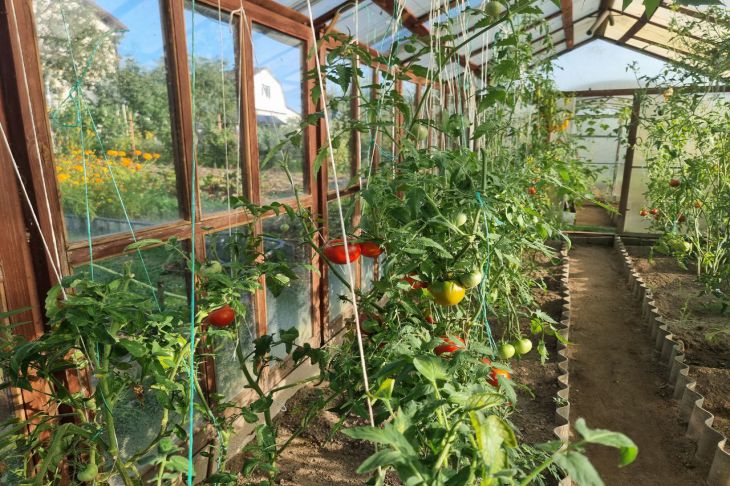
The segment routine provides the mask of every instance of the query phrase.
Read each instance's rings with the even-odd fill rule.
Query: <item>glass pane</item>
[[[328,266],[329,318],[333,320],[342,314],[349,311],[352,305],[348,302],[341,300],[341,295],[351,300],[351,292],[342,280],[349,282],[347,265],[340,265],[334,264],[333,268]],[[328,222],[330,239],[342,238],[340,218],[336,199],[328,201]],[[355,201],[354,197],[350,196],[342,199],[342,207],[344,219],[346,223],[346,228],[349,232],[352,227],[351,223],[353,218],[355,207]],[[353,272],[357,269],[353,266]]]
[[[196,3],[195,19],[195,42],[194,49],[196,64],[195,128],[197,132],[197,153],[198,175],[202,208],[207,213],[230,209],[229,200],[231,196],[242,194],[242,181],[239,146],[239,120],[240,104],[238,94],[236,42],[237,34],[231,15]],[[188,48],[192,56],[192,3],[188,0],[185,6],[185,18]]]
[[[39,0],[33,1],[46,97],[53,137],[56,168],[68,239],[74,241],[87,237],[86,215],[88,211],[91,236],[125,232],[179,219],[173,158],[167,75],[159,5],[157,1],[129,0],[98,0],[94,4]]]
[[[186,264],[180,255],[168,253],[162,246],[102,260],[95,260],[92,266],[88,264],[75,267],[74,272],[91,274],[93,265],[93,276],[95,280],[101,282],[110,281],[122,275],[127,267],[133,275],[132,287],[141,294],[147,294],[156,300],[162,308],[173,309],[183,309],[187,307],[187,289]]]
[[[334,157],[337,169],[337,182],[341,190],[349,185],[352,178],[352,161],[351,146],[352,134],[348,127],[348,121],[352,120],[351,99],[352,87],[349,83],[347,91],[343,91],[342,86],[327,76],[325,86],[328,108],[330,134],[332,138]],[[337,66],[336,75],[343,81],[348,79],[352,80],[350,68],[351,64],[348,60],[338,59],[333,61],[328,70],[333,69],[332,64]],[[330,159],[326,162],[328,169],[328,190],[335,191],[335,182],[332,172]]]
[[[393,155],[395,132],[395,108],[392,102],[392,98],[395,88],[395,83],[394,76],[379,70],[378,77],[379,77],[378,92],[378,98],[386,101],[378,103],[378,114],[377,119],[380,123],[377,143],[379,151],[380,163],[389,163],[393,161]]]
[[[416,107],[417,90],[417,86],[415,83],[408,81],[402,81],[402,95],[406,104],[411,108],[412,115]]]
[[[361,288],[363,292],[368,292],[373,288],[373,284],[375,279],[375,267],[374,262],[376,261],[372,258],[365,257],[361,259]]]
[[[372,102],[373,91],[372,87],[373,83],[373,69],[365,65],[360,65],[359,87],[360,93],[361,119],[367,121],[367,104]],[[364,172],[366,178],[367,176],[369,167],[372,162],[372,155],[374,152],[374,139],[372,131],[370,130],[364,133],[360,132],[360,167]]]
[[[254,24],[252,35],[254,59],[254,90],[260,170],[260,188],[262,201],[267,202],[293,197],[294,193],[283,166],[288,167],[295,185],[300,192],[304,190],[304,143],[292,144],[288,142],[281,145],[289,133],[298,130],[303,112],[303,73],[304,43],[300,40],[261,26]]]
[[[271,334],[295,327],[299,330],[299,343],[309,340],[312,336],[311,295],[312,288],[310,271],[300,266],[294,270],[298,278],[276,298],[267,288],[266,299],[267,321],[267,333]],[[294,264],[309,264],[311,260],[310,248],[299,241],[302,229],[300,223],[293,223],[286,215],[265,219],[263,223],[265,258],[270,261],[284,261]],[[281,356],[284,352],[283,347],[278,347],[275,354]]]
[[[236,356],[236,346],[237,344],[245,355],[252,350],[257,331],[254,309],[253,293],[244,295],[242,302],[246,309],[246,313],[243,317],[244,322],[239,325],[237,341],[227,340],[216,348],[216,372],[217,392],[223,395],[227,400],[231,400],[241,393],[246,382]],[[246,252],[248,241],[249,229],[247,225],[230,230],[226,230],[206,235],[206,251],[208,260],[217,260],[226,264],[232,262],[248,263],[250,253]]]

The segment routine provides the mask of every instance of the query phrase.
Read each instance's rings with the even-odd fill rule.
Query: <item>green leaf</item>
[[[449,397],[449,401],[461,406],[466,411],[473,411],[496,406],[504,402],[503,396],[497,393],[491,392],[479,392],[466,391],[453,393]]]
[[[374,400],[380,400],[387,401],[391,399],[394,388],[395,380],[390,377],[382,382],[378,389],[372,396]]]
[[[642,0],[645,7],[645,12],[644,14],[646,18],[650,20],[653,15],[661,3],[662,0]]]
[[[566,471],[574,482],[583,486],[605,486],[597,472],[586,456],[580,453],[573,451],[565,451],[567,452],[555,454],[555,461],[557,465]]]
[[[166,469],[174,471],[174,472],[183,473],[187,472],[188,468],[188,459],[183,456],[176,455],[170,457],[167,462]]]
[[[358,468],[356,472],[359,474],[363,474],[368,473],[380,467],[388,466],[399,463],[403,461],[403,454],[398,451],[390,450],[381,450],[368,457]]]
[[[413,364],[417,371],[428,380],[432,382],[439,380],[446,380],[448,376],[444,368],[442,360],[438,358],[429,356],[419,358],[417,357],[413,359]]]
[[[119,344],[127,350],[127,352],[135,358],[140,358],[144,357],[147,353],[147,349],[142,343],[135,341],[127,339],[120,340]]]
[[[590,429],[583,418],[579,418],[574,425],[575,429],[585,441],[594,444],[598,444],[619,449],[621,458],[620,466],[622,467],[632,463],[636,458],[638,454],[638,447],[631,439],[624,434],[603,429]]]
[[[164,243],[164,241],[159,239],[144,239],[135,242],[125,247],[125,251],[136,250],[150,246],[154,246],[159,245]]]

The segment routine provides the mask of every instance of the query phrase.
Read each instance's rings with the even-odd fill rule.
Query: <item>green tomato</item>
[[[517,354],[522,355],[526,354],[530,352],[533,346],[532,341],[528,338],[523,338],[514,342],[514,347]]]
[[[428,139],[429,131],[427,126],[420,124],[418,124],[416,128],[416,140],[419,141],[424,141]]]
[[[463,226],[467,221],[467,216],[465,213],[461,212],[457,214],[456,215],[452,222],[457,227]]]
[[[502,359],[508,359],[512,358],[515,354],[516,350],[514,346],[508,343],[504,343],[499,346],[499,354]]]
[[[289,231],[290,227],[290,225],[286,223],[284,223],[280,226],[280,230],[283,232],[285,232]]]
[[[221,273],[223,269],[222,264],[218,261],[212,261],[205,264],[201,267],[201,274],[204,276],[208,276]]]
[[[485,7],[485,11],[489,16],[494,18],[498,17],[502,14],[503,10],[503,5],[499,2],[495,0],[491,0],[493,1],[488,2]]]
[[[690,242],[684,241],[683,244],[683,248],[685,252],[685,253],[689,253],[692,249],[692,245]]]
[[[77,475],[77,479],[81,482],[88,482],[93,480],[97,477],[98,473],[98,466],[94,463],[90,463],[81,471]]]
[[[483,278],[483,273],[477,269],[472,271],[461,276],[460,281],[463,286],[467,289],[470,289],[478,286],[482,282]]]

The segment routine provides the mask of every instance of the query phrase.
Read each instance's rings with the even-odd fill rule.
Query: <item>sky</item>
[[[147,0],[97,0],[97,5],[108,12],[125,25],[128,30],[120,36],[119,53],[122,57],[132,58],[146,68],[154,68],[162,61],[164,53],[161,18],[158,3]],[[303,53],[301,44],[287,37],[262,28],[255,28],[252,34],[255,67],[267,67],[282,84],[288,107],[296,112],[301,112],[302,99],[302,71]],[[228,16],[223,14],[219,23],[217,9],[197,6],[195,17],[195,56],[219,61],[224,60],[226,70],[233,69],[235,61],[234,45],[235,33],[230,24]],[[185,18],[188,49],[192,48],[192,24],[193,18],[190,1],[186,1]]]

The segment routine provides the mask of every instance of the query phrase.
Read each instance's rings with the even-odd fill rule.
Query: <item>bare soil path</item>
[[[669,484],[703,486],[707,469],[693,464],[694,444],[684,437],[685,427],[679,421],[675,404],[665,387],[664,370],[654,358],[652,345],[640,317],[639,310],[618,270],[618,263],[610,248],[598,246],[576,246],[570,253],[571,337],[571,418],[584,417],[589,426],[620,431],[631,437],[639,447],[639,456],[635,463],[619,470],[617,451],[604,448],[591,449],[588,454],[607,485],[665,486]]]

